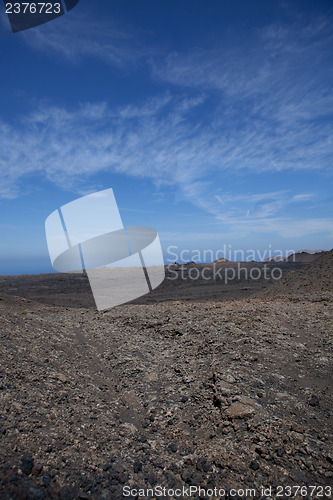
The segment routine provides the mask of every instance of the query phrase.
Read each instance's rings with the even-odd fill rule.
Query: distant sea
[[[49,257],[41,256],[43,257],[34,257],[23,259],[22,257],[18,258],[0,258],[0,275],[13,275],[30,274],[53,273],[55,272],[51,264]]]

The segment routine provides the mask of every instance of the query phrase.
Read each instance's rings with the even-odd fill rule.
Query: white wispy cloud
[[[242,195],[226,193],[222,196],[216,194],[216,198],[222,209],[210,202],[204,201],[201,206],[215,217],[215,221],[211,223],[217,234],[223,234],[225,238],[246,237],[256,234],[277,235],[284,238],[299,238],[320,233],[324,233],[333,239],[333,218],[327,216],[319,217],[312,217],[306,210],[303,215],[293,214],[293,208],[303,202],[304,203],[310,198],[310,194],[292,195],[291,191],[278,191],[265,193]],[[316,195],[312,194],[311,198]]]
[[[94,15],[88,17],[76,12],[74,16],[69,14],[45,24],[23,32],[16,35],[34,49],[47,54],[56,54],[73,64],[78,64],[86,58],[92,58],[119,68],[124,68],[148,59],[157,53],[154,44],[150,43],[148,34],[139,33],[132,27],[128,29],[121,29],[117,23],[110,20],[97,20]],[[142,38],[147,38],[146,43]]]
[[[279,168],[270,161],[272,142],[262,141],[261,134],[254,134],[244,130],[226,140],[219,127],[202,125],[199,117],[196,123],[186,113],[194,110],[201,100],[196,101],[162,96],[147,101],[139,106],[110,109],[105,102],[85,104],[71,111],[55,107],[44,107],[26,116],[21,117],[19,123],[0,122],[0,138],[3,148],[0,164],[7,189],[15,189],[16,181],[30,173],[40,173],[49,179],[66,185],[69,179],[90,176],[102,171],[117,172],[182,186],[189,197],[194,196],[212,183],[218,189],[220,181],[219,174],[225,172],[272,172],[283,169],[312,170],[313,164],[309,163],[311,144],[306,148],[304,144],[295,143],[294,148],[300,159],[291,166],[289,159],[280,157]],[[321,162],[313,168],[325,169],[326,163]],[[322,156],[328,160],[328,151],[322,150]],[[214,180],[210,175],[217,175],[218,185]],[[292,141],[290,134],[285,139],[288,143]]]
[[[307,201],[315,197],[315,193],[307,193],[294,195],[288,190],[281,191],[277,191],[261,193],[235,194],[226,192],[221,195],[216,194],[215,197],[222,206],[227,211],[230,206],[237,206],[239,215],[246,212],[246,217],[250,216],[257,219],[266,218],[273,215],[278,214],[286,210],[292,209],[293,205],[307,202]]]
[[[333,220],[329,218],[310,218],[302,220],[302,223],[298,220],[286,217],[279,217],[263,219],[259,221],[255,219],[249,220],[245,217],[231,218],[227,217],[223,222],[223,230],[219,229],[220,223],[216,222],[214,231],[200,232],[200,244],[206,241],[209,242],[228,243],[235,238],[245,238],[252,234],[258,235],[262,234],[267,235],[276,235],[283,238],[296,240],[305,236],[311,236],[320,233],[328,234],[332,239],[333,235]],[[198,232],[162,232],[159,233],[162,241],[183,243],[186,242],[198,242]]]
[[[284,238],[296,239],[321,233],[327,234],[329,238],[333,238],[333,222],[332,218],[325,217],[321,218],[302,218],[301,220],[291,217],[276,217],[254,218],[250,219],[245,217],[236,217],[223,219],[223,224],[230,229],[224,233],[226,237],[229,233],[244,237],[255,234],[263,234],[270,235],[274,234]]]
[[[313,198],[313,193],[306,193],[302,194],[295,195],[292,197],[292,201],[295,202],[302,202],[307,201]]]
[[[1,188],[3,196],[11,196],[16,194],[20,180],[30,175],[37,174],[54,183],[65,188],[73,184],[83,185],[95,175],[102,172],[121,173],[137,177],[150,179],[167,184],[177,184],[177,171],[180,165],[194,157],[196,138],[191,136],[191,126],[186,121],[186,114],[197,105],[197,101],[182,99],[173,100],[172,107],[168,95],[159,98],[149,99],[140,106],[127,106],[112,110],[104,103],[92,103],[81,105],[73,111],[56,107],[42,107],[12,124],[4,121],[0,122],[0,141],[2,145],[2,154],[0,160],[2,179]],[[191,168],[189,180],[193,181],[196,177]]]
[[[330,174],[333,149],[333,98],[329,88],[333,78],[333,66],[330,62],[333,37],[329,24],[322,19],[288,26],[271,25],[255,32],[247,45],[231,46],[218,41],[214,49],[200,49],[165,55],[165,50],[141,41],[144,37],[110,25],[102,27],[91,19],[88,24],[78,17],[68,16],[18,35],[36,50],[56,52],[76,64],[89,56],[124,70],[144,60],[154,82],[167,86],[168,90],[137,104],[112,108],[105,102],[87,103],[68,109],[43,105],[37,110],[13,122],[0,120],[0,141],[3,146],[0,164],[2,179],[0,191],[4,198],[19,195],[21,180],[36,174],[64,188],[83,191],[93,184],[96,173],[119,173],[138,178],[150,179],[158,185],[177,188],[177,194],[214,216],[220,224],[230,228],[237,225],[238,231],[248,234],[252,231],[276,231],[282,234],[324,231],[332,232],[332,219],[305,219],[300,228],[299,220],[280,215],[288,206],[309,200],[313,194],[284,191],[243,195],[225,192],[224,175],[236,176],[275,172],[314,172]]]
[[[171,186],[178,190],[179,196],[202,208],[227,227],[237,226],[244,234],[254,230],[286,232],[285,227],[286,220],[279,217],[279,212],[289,205],[310,199],[311,193],[291,194],[288,190],[259,193],[239,194],[223,192],[223,173],[231,170],[236,160],[231,144],[219,139],[219,131],[211,127],[201,126],[200,121],[193,127],[192,114],[203,100],[181,99],[163,95],[159,98],[150,99],[140,105],[111,108],[105,103],[88,103],[71,111],[54,107],[44,107],[20,118],[20,125],[0,122],[0,141],[3,146],[0,167],[2,174],[1,193],[3,197],[16,196],[19,192],[21,180],[36,174],[60,187],[78,192],[94,189],[94,176],[103,172],[111,174],[119,173],[138,178],[147,178],[161,186]],[[331,221],[323,223],[302,225],[310,232],[316,227],[331,231]],[[272,163],[260,164],[260,171],[272,171]],[[305,161],[295,167],[305,171],[309,167]],[[238,165],[237,170],[241,173],[243,169],[248,172],[248,166]],[[269,148],[266,144],[264,151],[269,156]],[[257,164],[252,165],[253,171],[257,169]]]

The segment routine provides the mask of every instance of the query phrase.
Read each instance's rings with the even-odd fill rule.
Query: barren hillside
[[[160,485],[168,489],[195,487],[224,489],[226,499],[231,489],[254,488],[258,499],[261,486],[272,487],[272,498],[276,495],[278,485],[328,485],[332,480],[332,395],[331,360],[332,304],[330,292],[321,288],[330,286],[331,252],[311,266],[287,276],[278,290],[287,290],[300,300],[291,301],[284,295],[229,301],[166,300],[151,304],[127,304],[102,313],[89,308],[54,306],[3,294],[0,301],[1,333],[0,397],[1,405],[0,436],[2,452],[0,458],[0,498],[123,499],[123,486],[155,487]],[[307,301],[302,301],[304,284],[308,283]]]
[[[272,297],[277,296],[285,296],[291,298],[299,299],[320,300],[331,299],[333,295],[333,249],[322,255],[312,263],[296,271],[292,271],[284,276],[281,280],[265,291],[264,295]]]

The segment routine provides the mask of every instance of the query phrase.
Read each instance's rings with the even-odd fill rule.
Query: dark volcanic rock
[[[250,467],[252,470],[257,471],[260,467],[260,465],[258,461],[255,460],[251,462]]]
[[[316,395],[312,394],[309,401],[309,405],[312,406],[319,406],[320,399],[319,401],[319,399]]]
[[[304,286],[306,276],[313,278],[315,265],[319,285],[330,282],[325,278],[331,257],[329,252],[314,263],[288,275],[290,292],[253,298],[252,292],[246,295],[246,300],[220,300],[224,287],[218,289],[216,284],[204,295],[204,284],[186,289],[180,284],[182,300],[174,300],[172,293],[178,285],[140,302],[127,304],[102,312],[80,306],[76,288],[78,282],[71,278],[67,287],[65,274],[54,278],[40,278],[41,289],[30,291],[35,299],[2,295],[0,302],[0,338],[1,348],[0,381],[1,411],[0,418],[0,498],[57,498],[121,499],[123,486],[185,485],[256,488],[275,483],[284,486],[298,484],[326,485],[332,480],[332,381],[330,376],[332,363],[332,299],[328,287],[319,292],[317,284]],[[57,297],[69,305],[46,305],[35,300],[40,294],[46,302],[49,284],[51,288],[49,299]],[[23,277],[22,293],[27,294],[34,280]],[[12,279],[11,284],[19,287],[19,278]]]
[[[136,473],[140,472],[142,469],[142,463],[140,462],[135,462],[133,466],[133,471]]]
[[[30,475],[32,471],[34,465],[34,461],[32,457],[30,456],[26,456],[22,458],[20,466],[22,472],[27,475]]]
[[[173,453],[175,453],[177,450],[177,445],[174,443],[170,443],[168,447],[168,450],[172,452]]]

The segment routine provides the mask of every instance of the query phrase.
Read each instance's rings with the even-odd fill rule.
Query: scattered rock
[[[196,469],[199,471],[210,472],[212,469],[211,465],[205,460],[207,459],[200,457],[202,458],[199,458],[196,465]]]
[[[229,397],[233,395],[240,394],[240,391],[235,384],[232,384],[228,382],[224,381],[219,381],[215,386],[215,390],[218,398],[220,396]]]
[[[18,296],[3,295],[0,305],[2,360],[0,366],[1,410],[0,498],[95,499],[121,498],[123,485],[195,485],[224,487],[227,493],[233,487],[260,487],[278,480],[284,486],[292,484],[328,484],[332,466],[330,415],[333,395],[328,391],[332,322],[332,301],[327,289],[312,297],[310,285],[306,296],[285,290],[279,297],[267,295],[255,298],[251,281],[243,291],[236,282],[225,288],[222,280],[213,286],[209,283],[168,283],[140,300],[100,313],[84,302],[91,292],[83,277],[56,274],[51,276],[24,277],[13,293],[34,293],[34,301],[23,304]],[[0,277],[4,288],[10,289],[9,280],[20,280],[15,277]]]
[[[239,418],[240,419],[250,417],[254,415],[255,411],[253,407],[240,403],[236,403],[232,404],[225,412],[227,416],[231,419],[235,419]]]
[[[34,461],[32,457],[30,456],[26,456],[22,458],[20,466],[22,472],[27,475],[30,475],[32,471],[34,465]]]
[[[142,469],[142,463],[140,462],[135,462],[133,466],[133,471],[136,473],[140,472]]]
[[[41,473],[43,469],[43,466],[39,464],[38,465],[34,465],[32,468],[31,473],[33,475],[37,475]]]
[[[254,460],[250,463],[250,468],[255,471],[257,471],[260,467],[260,465],[258,461]]]
[[[312,394],[309,400],[309,405],[313,407],[318,406],[319,406],[320,401],[318,397],[316,395]]]
[[[170,443],[168,446],[168,450],[173,453],[175,453],[177,450],[177,445],[174,443]]]

